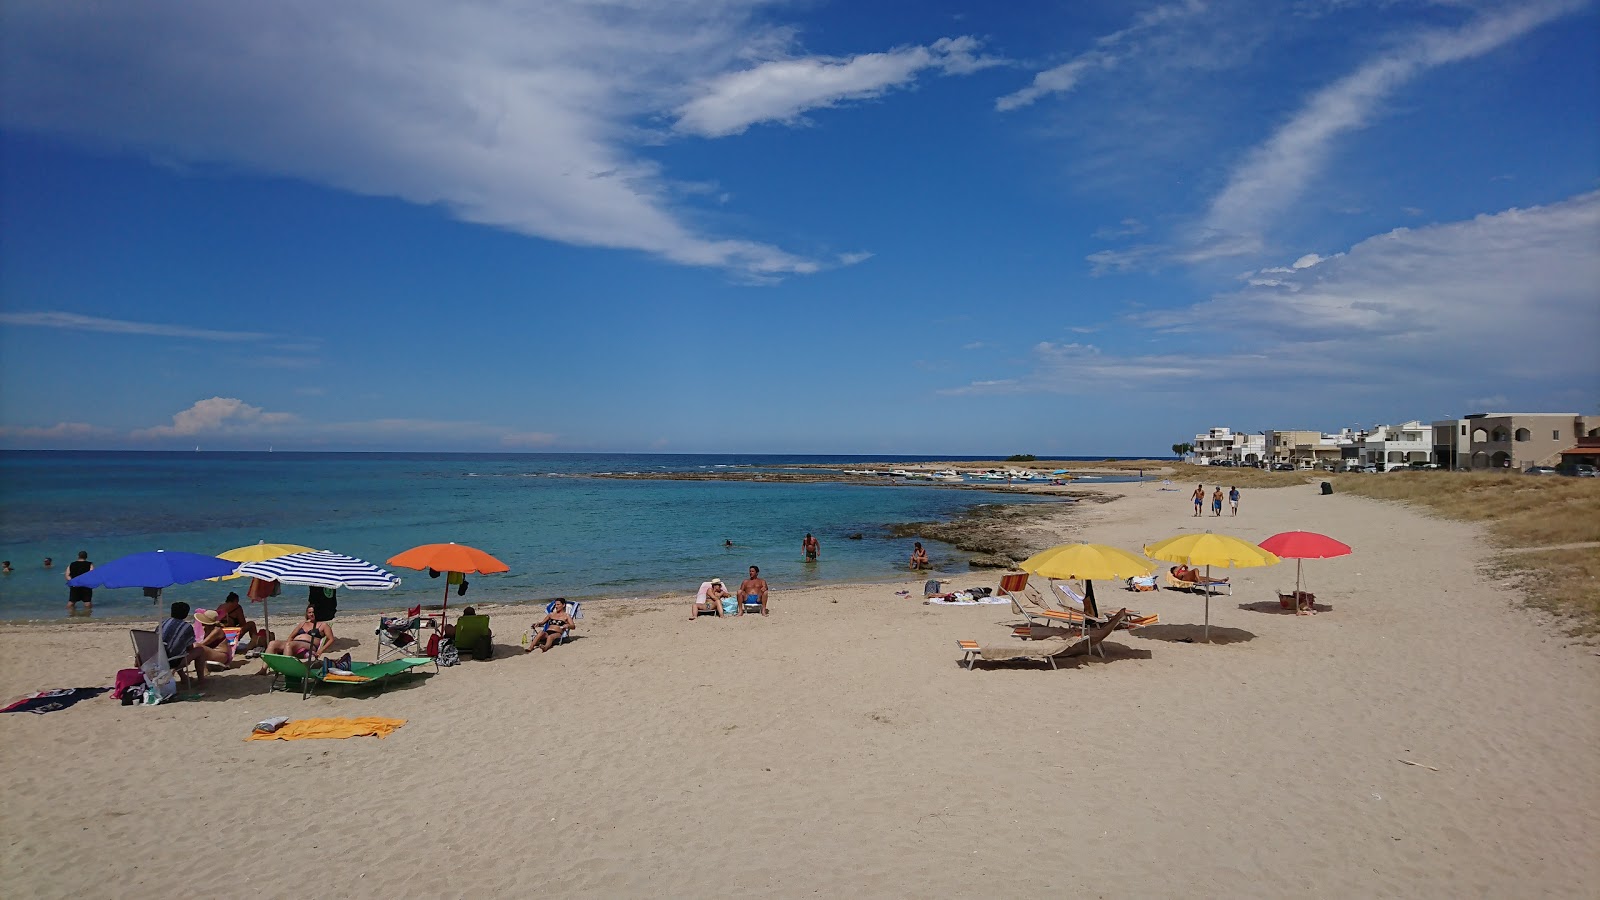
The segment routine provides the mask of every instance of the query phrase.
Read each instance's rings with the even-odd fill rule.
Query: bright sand
[[[0,859],[7,896],[489,896],[529,890],[583,896],[1011,896],[1080,891],[1099,896],[1590,896],[1600,880],[1599,660],[1474,570],[1488,551],[1474,526],[1427,519],[1403,508],[1303,487],[1246,491],[1238,519],[1191,519],[1187,486],[1106,485],[1122,499],[1063,511],[1057,537],[1136,547],[1199,525],[1257,540],[1291,528],[1324,532],[1353,545],[1354,557],[1306,563],[1311,590],[1332,609],[1312,618],[1277,613],[1273,590],[1291,587],[1294,566],[1234,571],[1235,596],[1212,599],[1213,646],[1178,640],[1198,636],[1202,600],[1175,592],[1131,594],[1100,585],[1101,606],[1159,612],[1165,625],[1108,639],[1109,660],[960,669],[957,638],[1008,643],[1008,606],[924,607],[920,582],[775,591],[772,617],[688,621],[688,599],[590,605],[579,638],[549,654],[522,655],[515,645],[531,614],[504,610],[494,618],[501,655],[397,686],[381,694],[270,695],[251,664],[216,677],[203,701],[130,709],[102,697],[55,714],[0,716],[0,761],[5,777]],[[125,625],[78,623],[0,630],[0,695],[107,683],[130,656]],[[254,721],[279,716],[400,716],[410,722],[386,740],[244,742]],[[335,629],[371,659],[373,619],[340,617]],[[996,573],[955,573],[952,586],[996,584]]]

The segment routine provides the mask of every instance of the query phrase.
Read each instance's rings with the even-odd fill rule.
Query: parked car
[[[1279,462],[1277,463],[1273,463],[1271,467],[1273,471],[1294,471],[1295,467],[1292,463],[1284,462]]]
[[[1573,474],[1578,477],[1597,477],[1597,470],[1595,466],[1587,464],[1578,464],[1573,467]]]
[[[1534,466],[1525,470],[1524,474],[1531,475],[1558,475],[1559,471],[1556,468],[1548,466]]]

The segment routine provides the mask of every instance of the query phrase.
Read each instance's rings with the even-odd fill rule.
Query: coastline
[[[687,620],[688,595],[594,603],[571,642],[544,655],[518,652],[524,609],[492,610],[497,656],[369,692],[272,693],[245,667],[216,675],[202,700],[142,709],[99,697],[50,715],[0,715],[0,754],[10,769],[0,855],[15,891],[45,897],[170,894],[170,871],[192,863],[193,842],[172,840],[149,820],[183,821],[212,852],[273,874],[291,871],[311,844],[322,864],[318,890],[352,896],[526,889],[529,859],[538,859],[540,887],[558,896],[955,894],[977,882],[1002,895],[1078,889],[1106,896],[1583,896],[1600,876],[1588,837],[1600,823],[1600,772],[1578,764],[1600,740],[1600,660],[1476,568],[1490,547],[1479,527],[1307,485],[1246,492],[1239,520],[1191,519],[1184,494],[1131,484],[1100,487],[1117,502],[1073,505],[1050,525],[1056,540],[1092,540],[1129,548],[1181,531],[1211,528],[1254,539],[1300,526],[1345,538],[1356,555],[1305,564],[1320,615],[1282,615],[1272,596],[1293,582],[1293,567],[1234,570],[1235,594],[1211,599],[1212,645],[1198,644],[1202,599],[1169,590],[1131,595],[1104,584],[1100,601],[1160,614],[1161,625],[1111,636],[1103,659],[961,667],[956,638],[1008,643],[1009,607],[923,605],[920,572],[889,583],[774,587],[772,617]],[[128,661],[126,629],[64,624],[1,628],[0,695],[104,682]],[[384,741],[244,742],[252,723],[273,716],[398,716],[408,723]],[[357,659],[371,659],[374,617],[351,615],[335,631]],[[414,865],[417,840],[471,867]],[[222,897],[286,892],[242,878],[213,890]],[[262,823],[292,823],[299,840],[261,843]],[[970,582],[994,584],[997,574],[972,572]],[[1129,866],[1135,852],[1160,863]],[[560,791],[540,787],[558,771]]]

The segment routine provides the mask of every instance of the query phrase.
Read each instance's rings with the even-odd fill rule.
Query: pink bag
[[[143,672],[137,668],[129,668],[117,671],[114,687],[111,696],[115,698],[120,698],[124,690],[133,687],[142,690],[144,683]]]

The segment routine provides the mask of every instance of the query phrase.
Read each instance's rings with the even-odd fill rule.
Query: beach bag
[[[735,615],[738,611],[738,598],[732,595],[721,598],[722,611],[724,615]]]
[[[460,663],[459,651],[453,641],[446,639],[440,642],[436,659],[437,665],[441,667],[455,666]]]
[[[113,691],[113,697],[121,699],[125,691],[133,690],[142,692],[144,681],[143,671],[137,668],[120,669],[116,675]]]

